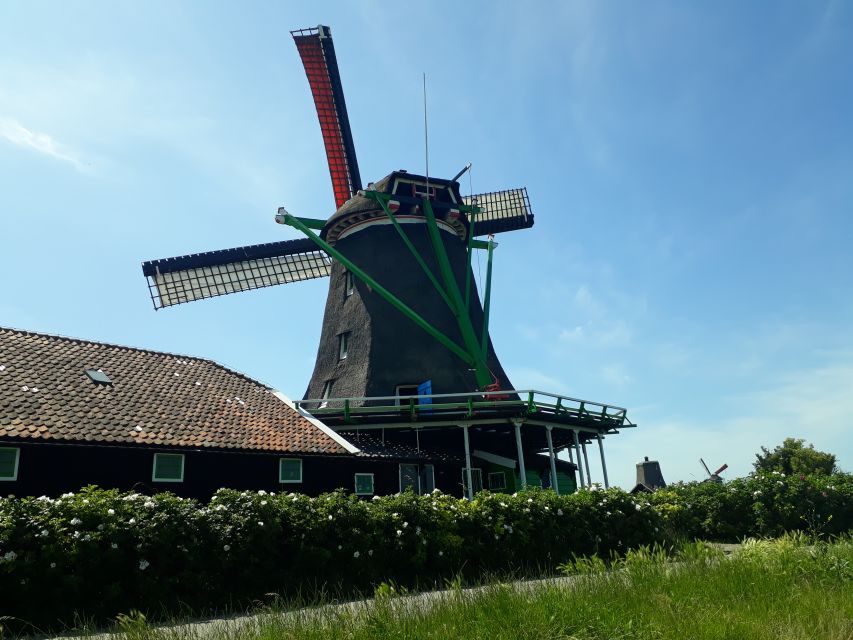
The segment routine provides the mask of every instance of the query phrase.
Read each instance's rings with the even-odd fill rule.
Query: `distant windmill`
[[[722,483],[723,481],[722,477],[719,475],[728,468],[728,464],[724,464],[714,472],[712,473],[702,458],[700,458],[700,462],[704,468],[709,478],[703,481],[707,482]]]
[[[142,264],[155,309],[273,285],[331,276],[316,363],[305,398],[423,395],[513,388],[492,348],[488,332],[493,234],[532,227],[534,220],[525,188],[463,197],[457,180],[465,170],[448,180],[396,171],[363,190],[331,35],[328,26],[292,32],[305,69],[319,118],[337,209],[328,219],[296,218],[281,207],[275,221],[299,229],[307,238],[150,261]],[[472,252],[484,248],[488,256],[484,296],[481,306],[471,267]],[[289,315],[297,312],[283,307],[281,317],[286,331]],[[524,293],[519,293],[519,310],[525,307]],[[380,93],[388,99],[388,85]]]

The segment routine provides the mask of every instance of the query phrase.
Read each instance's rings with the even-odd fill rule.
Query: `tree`
[[[756,454],[754,469],[756,473],[777,471],[788,475],[792,474],[811,475],[829,475],[837,472],[835,455],[813,449],[813,445],[804,446],[805,440],[794,438],[786,438],[783,443],[771,451],[761,446],[761,453]]]

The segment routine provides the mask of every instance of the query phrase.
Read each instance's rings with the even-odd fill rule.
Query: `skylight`
[[[114,384],[109,376],[100,369],[87,369],[86,373],[93,382],[97,384],[110,385]]]

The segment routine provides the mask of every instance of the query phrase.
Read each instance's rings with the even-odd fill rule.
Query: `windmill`
[[[487,391],[513,389],[492,347],[488,332],[493,234],[532,227],[534,220],[525,188],[464,197],[457,181],[465,169],[450,180],[395,171],[363,189],[330,29],[322,26],[291,32],[304,66],[318,115],[337,209],[328,219],[296,217],[280,207],[275,221],[298,229],[304,238],[144,262],[143,269],[155,309],[243,291],[329,276],[329,288],[317,357],[305,398],[359,397]],[[471,267],[474,250],[488,253],[484,298],[481,304]]]
[[[722,466],[712,473],[707,465],[704,460],[700,457],[700,462],[702,465],[708,476],[703,482],[723,483],[723,480],[719,474],[720,474],[728,468],[728,464],[723,464]]]

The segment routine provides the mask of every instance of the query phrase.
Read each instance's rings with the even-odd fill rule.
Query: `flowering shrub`
[[[813,535],[823,536],[842,534],[853,530],[853,475],[841,473],[830,475],[785,475],[775,471],[736,479],[725,484],[705,483],[676,484],[648,495],[649,504],[664,518],[669,533],[683,538],[727,541],[732,542],[748,537],[774,537],[790,531],[804,531]]]
[[[367,590],[387,579],[401,585],[432,584],[461,573],[473,576],[489,571],[547,570],[577,554],[621,552],[632,546],[662,541],[663,523],[658,514],[619,490],[585,491],[564,497],[541,489],[510,495],[481,493],[472,503],[436,492],[422,497],[411,493],[363,500],[340,491],[313,498],[298,494],[219,490],[207,505],[165,493],[152,496],[91,488],[56,498],[0,498],[0,612],[44,626],[73,621],[75,615],[101,619],[134,609],[174,613],[182,607],[198,610],[237,605],[270,593],[310,593],[318,587],[341,591]]]
[[[364,500],[340,491],[313,498],[298,494],[219,490],[207,505],[163,492],[153,496],[93,488],[55,498],[0,498],[0,616],[13,616],[46,628],[77,619],[103,619],[136,609],[157,615],[237,606],[270,594],[368,591],[385,580],[403,586],[429,586],[455,576],[511,571],[545,572],[578,556],[622,554],[631,548],[683,538],[734,539],[798,529],[829,535],[853,528],[853,477],[846,475],[783,478],[772,474],[715,485],[710,483],[677,485],[653,494],[631,496],[619,490],[585,490],[561,497],[550,491],[532,490],[512,495],[481,493],[471,502],[436,492],[422,497],[409,493]]]

